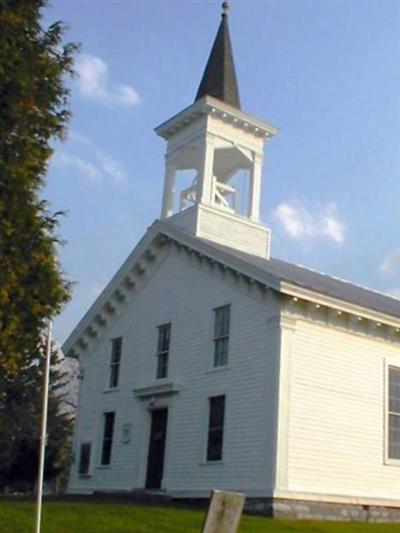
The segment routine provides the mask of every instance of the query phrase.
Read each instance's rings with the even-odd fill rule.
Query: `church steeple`
[[[270,231],[260,223],[261,186],[264,143],[277,133],[277,129],[267,123],[241,111],[227,20],[228,5],[224,1],[222,20],[194,103],[156,128],[156,133],[168,141],[165,157],[165,178],[161,214],[161,218],[199,237],[264,257],[269,257]]]
[[[220,25],[196,96],[195,102],[205,96],[211,96],[232,106],[240,109],[240,103],[238,86],[236,76],[228,23],[228,13],[229,7],[228,2],[223,2],[222,7],[223,11]]]

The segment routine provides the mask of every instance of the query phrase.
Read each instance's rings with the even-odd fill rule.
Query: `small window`
[[[166,378],[168,374],[168,366],[169,352],[170,342],[171,324],[170,323],[158,326],[158,332],[157,357],[157,366],[156,377],[157,379]]]
[[[217,461],[222,459],[223,436],[224,428],[225,396],[222,395],[209,398],[209,423],[208,432],[207,455],[207,461]]]
[[[78,471],[80,475],[88,475],[89,473],[90,464],[91,448],[91,443],[82,443],[81,446],[80,450],[79,469]]]
[[[118,386],[119,378],[119,372],[121,359],[122,349],[122,337],[116,338],[112,340],[111,358],[110,367],[110,373],[109,388],[115,388]]]
[[[101,465],[110,465],[111,461],[111,456],[113,437],[115,416],[115,412],[108,412],[104,414],[104,429],[102,450],[101,459]]]
[[[400,459],[400,368],[389,367],[389,387],[388,410],[388,458],[393,459]]]
[[[228,360],[229,335],[230,325],[230,305],[224,305],[226,306],[219,307],[214,310],[215,315],[214,330],[214,367],[223,366],[227,364]]]

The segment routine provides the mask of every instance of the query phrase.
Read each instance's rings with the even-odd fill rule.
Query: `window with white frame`
[[[111,465],[111,456],[113,439],[115,416],[115,412],[105,412],[104,415],[104,425],[103,438],[101,458],[101,465]]]
[[[224,395],[209,397],[209,423],[208,428],[207,451],[207,461],[220,461],[222,458],[223,438],[224,430],[225,404],[225,397]]]
[[[89,475],[90,466],[91,448],[91,442],[81,443],[80,452],[78,472],[81,476]]]
[[[112,339],[110,370],[109,388],[115,388],[118,386],[119,378],[119,373],[121,360],[122,348],[122,338],[120,337],[118,338]]]
[[[214,309],[214,367],[223,366],[228,363],[229,335],[230,325],[230,305],[228,304]]]
[[[400,368],[389,366],[388,373],[389,384],[388,391],[389,392],[388,399],[388,443],[387,454],[389,459],[400,459]]]
[[[170,344],[171,324],[167,323],[159,326],[158,329],[157,358],[157,363],[156,378],[159,379],[166,378],[168,374],[168,364]]]

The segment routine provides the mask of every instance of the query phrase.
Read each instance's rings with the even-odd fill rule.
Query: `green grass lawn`
[[[43,512],[42,533],[175,533],[179,532],[192,533],[199,533],[203,522],[204,512],[172,508],[145,506],[124,502],[119,503],[95,502],[51,501],[44,504]],[[400,533],[400,524],[378,524],[271,520],[261,517],[243,516],[241,520],[240,533],[348,533],[352,532],[381,533]],[[34,529],[34,516],[35,508],[32,502],[4,499],[0,499],[0,533],[32,533]]]

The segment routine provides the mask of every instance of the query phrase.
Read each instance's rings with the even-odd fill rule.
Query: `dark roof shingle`
[[[279,290],[280,283],[286,282],[350,303],[390,315],[398,319],[400,318],[400,299],[366,288],[357,285],[350,282],[291,263],[275,258],[268,259],[225,246],[193,235],[164,221],[158,221],[157,225],[161,232],[165,231],[170,237],[180,240],[186,244],[219,261],[224,262],[232,268],[254,277],[258,280]]]
[[[355,304],[397,317],[400,317],[400,300],[389,296],[319,272],[274,258],[266,259],[259,257],[237,250],[213,243],[208,243],[212,246],[223,250],[228,253],[277,278],[281,281],[285,281],[341,300]]]

